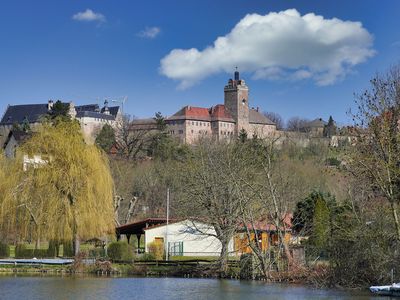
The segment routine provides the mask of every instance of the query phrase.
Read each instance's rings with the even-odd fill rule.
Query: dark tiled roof
[[[76,113],[77,112],[86,111],[99,112],[100,110],[99,105],[97,104],[87,104],[89,105],[85,105],[75,106]]]
[[[109,120],[115,120],[114,116],[105,114],[99,112],[87,111],[80,111],[76,114],[76,118],[80,118],[85,117],[95,118]]]
[[[110,114],[114,116],[115,118],[117,115],[119,110],[119,106],[112,106],[114,107],[109,107],[109,110]],[[102,113],[104,113],[104,106],[101,110]]]
[[[33,135],[31,134],[21,130],[11,130],[8,135],[7,139],[4,144],[3,147],[4,149],[7,146],[12,136],[13,137],[19,145],[23,143],[25,141]]]
[[[29,123],[35,123],[39,121],[41,117],[42,117],[48,113],[48,108],[47,104],[28,104],[24,105],[12,105],[8,106],[6,111],[0,123],[0,124],[5,125],[17,123],[19,124],[24,122],[25,119],[27,119]]]
[[[275,123],[273,122],[268,118],[259,112],[255,109],[250,109],[249,112],[249,123],[258,124],[271,125],[275,125]]]

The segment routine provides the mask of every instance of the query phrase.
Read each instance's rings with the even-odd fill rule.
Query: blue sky
[[[106,98],[129,97],[124,108],[126,113],[140,117],[151,117],[157,110],[169,116],[185,105],[208,107],[223,102],[223,88],[237,64],[250,89],[250,105],[281,114],[286,119],[295,115],[311,119],[321,116],[326,119],[331,115],[341,124],[351,122],[346,112],[353,104],[353,93],[368,87],[368,81],[378,71],[385,71],[392,65],[400,62],[400,1],[217,1],[213,0],[191,1],[1,1],[0,12],[0,115],[8,104],[43,103],[50,99],[60,99],[81,104],[101,102]],[[315,36],[303,29],[316,27],[323,33]],[[218,37],[223,37],[223,48],[213,46]],[[303,16],[312,13],[310,18]],[[332,39],[338,42],[329,44]]]

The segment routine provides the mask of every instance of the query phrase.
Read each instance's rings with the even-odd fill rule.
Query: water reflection
[[[206,279],[160,278],[126,278],[120,277],[116,278],[100,277],[75,277],[71,276],[59,277],[52,277],[0,276],[0,299],[7,299],[135,299],[145,300],[166,299],[176,300],[183,299],[199,300],[208,299],[278,299],[308,299],[388,299],[383,297],[372,297],[367,291],[359,292],[352,292],[333,290],[322,290],[300,285],[269,284],[262,282]]]

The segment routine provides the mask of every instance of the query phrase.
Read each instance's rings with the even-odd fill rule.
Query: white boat
[[[392,285],[380,286],[372,286],[370,287],[370,291],[375,294],[385,296],[389,296],[400,297],[400,283],[393,283]]]

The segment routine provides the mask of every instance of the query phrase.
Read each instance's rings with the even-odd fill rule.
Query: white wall
[[[221,242],[216,238],[203,233],[215,234],[214,228],[202,223],[185,220],[180,222],[174,223],[168,225],[168,239],[166,239],[166,225],[150,228],[145,230],[145,251],[148,252],[148,245],[155,240],[156,237],[160,237],[164,238],[164,243],[167,241],[172,244],[174,242],[183,242],[183,256],[216,256],[220,255],[221,249]],[[233,241],[230,241],[228,248],[228,252],[233,252]]]

